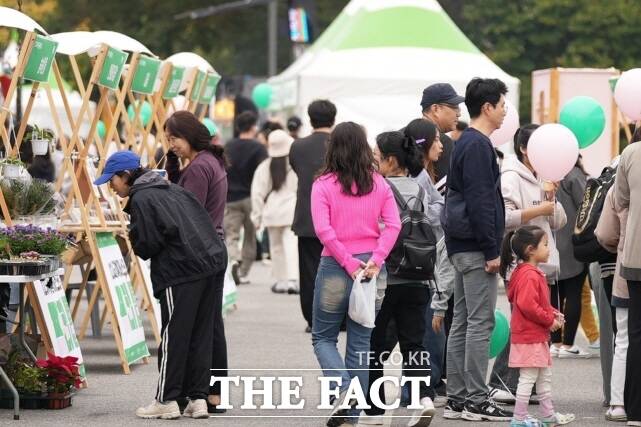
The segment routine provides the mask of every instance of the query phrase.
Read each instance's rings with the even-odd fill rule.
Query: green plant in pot
[[[55,210],[56,204],[54,197],[54,188],[44,180],[34,179],[30,181],[9,179],[0,181],[0,188],[1,188],[11,217],[15,219],[21,216],[38,215],[46,215],[51,213]]]
[[[34,365],[30,359],[25,359],[20,356],[19,352],[13,351],[9,356],[6,366],[6,372],[12,383],[21,394],[30,395],[35,395],[40,396],[46,391],[46,384],[45,380],[46,370],[40,367]]]
[[[41,129],[34,125],[30,131],[26,133],[23,139],[23,145],[26,141],[30,141],[32,147],[32,151],[34,155],[46,155],[49,150],[50,144],[54,137],[53,132],[47,129]]]
[[[24,163],[20,159],[16,158],[4,158],[0,163],[2,167],[2,173],[5,178],[10,179],[14,179],[20,177],[21,169],[25,167]]]

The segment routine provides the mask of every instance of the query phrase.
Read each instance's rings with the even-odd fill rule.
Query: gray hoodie
[[[501,187],[505,205],[506,215],[506,231],[512,231],[524,224],[521,218],[522,210],[538,206],[543,202],[543,192],[541,183],[525,165],[519,161],[515,155],[505,159],[502,166]],[[561,204],[556,202],[554,215],[534,218],[526,224],[540,226],[547,233],[549,242],[550,256],[548,263],[539,264],[539,268],[545,273],[549,283],[555,282],[558,278],[560,266],[559,254],[556,246],[555,231],[563,227],[567,221],[565,212]]]

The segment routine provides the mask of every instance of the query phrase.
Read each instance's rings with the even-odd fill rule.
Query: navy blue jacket
[[[497,156],[489,138],[474,128],[468,128],[463,133],[453,149],[447,182],[448,190],[442,220],[445,233],[445,240],[449,256],[463,252],[483,252],[486,260],[492,260],[499,256],[505,225],[505,211],[500,182],[500,169]]]

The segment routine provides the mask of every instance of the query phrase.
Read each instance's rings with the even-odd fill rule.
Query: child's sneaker
[[[627,415],[623,406],[611,406],[607,411],[605,415],[605,419],[609,421],[619,421],[617,422],[627,421]]]
[[[575,420],[575,414],[566,414],[556,413],[550,417],[544,417],[540,418],[540,422],[543,427],[553,427],[559,425],[564,425],[569,423]]]

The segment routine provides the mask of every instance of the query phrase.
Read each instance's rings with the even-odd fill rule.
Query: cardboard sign
[[[185,72],[185,68],[177,66],[172,66],[171,74],[163,95],[163,99],[171,99],[177,96],[180,91]]]
[[[110,47],[109,47],[103,64],[98,83],[100,85],[114,90],[118,88],[119,83],[128,54],[123,51]]]
[[[132,91],[143,94],[152,94],[153,92],[156,79],[159,72],[161,61],[157,59],[145,56],[141,56],[138,62],[137,68],[133,80],[131,88]]]
[[[205,82],[205,87],[202,95],[199,100],[199,103],[204,104],[209,104],[216,95],[216,89],[218,84],[222,77],[216,74],[209,73]]]
[[[192,86],[192,90],[190,94],[190,99],[191,101],[195,101],[199,100],[201,88],[206,75],[205,73],[199,70],[196,74],[196,76]]]
[[[53,40],[37,34],[25,68],[23,77],[27,80],[38,82],[48,82],[51,68],[54,60],[58,45],[56,41]]]
[[[119,246],[112,233],[96,233],[96,238],[101,264],[105,273],[110,297],[114,305],[113,309],[117,320],[127,364],[130,364],[150,355],[146,343],[142,320],[130,279],[127,266],[122,256]]]
[[[86,376],[83,360],[66,296],[59,276],[55,276],[50,278],[33,282],[38,306],[42,314],[47,333],[51,345],[52,353],[59,357],[73,356],[78,358],[79,370],[83,380]]]

